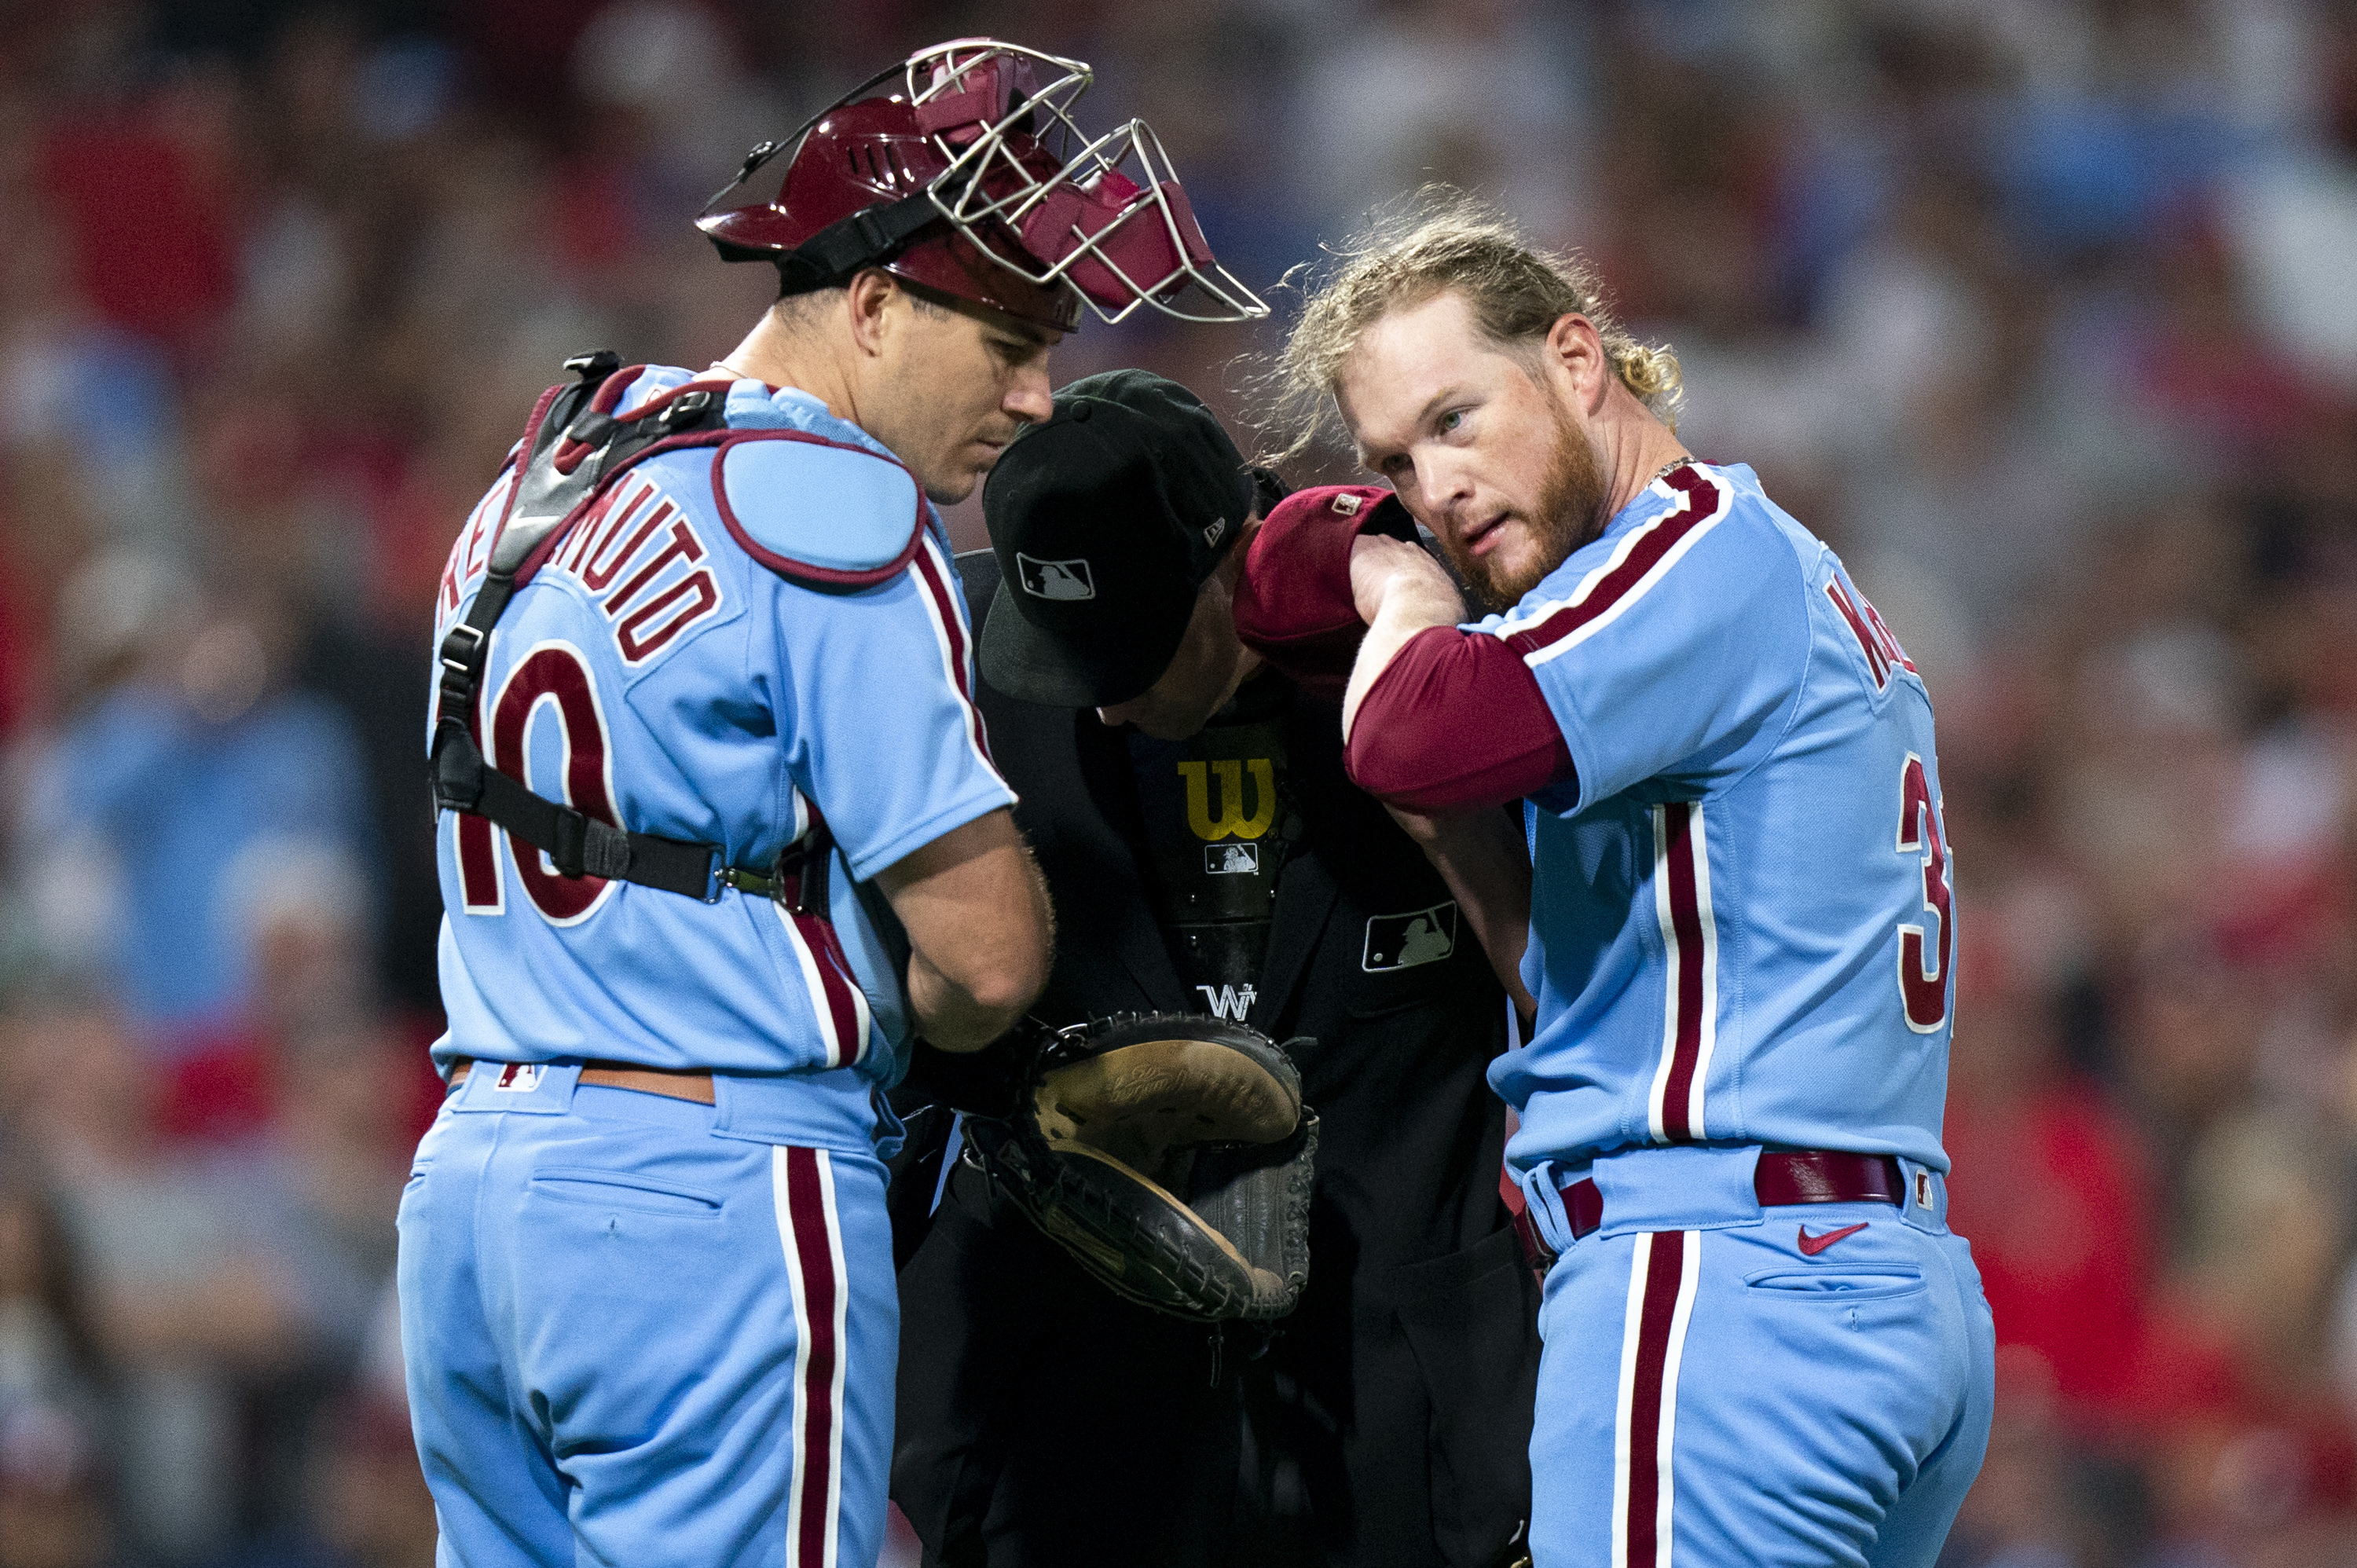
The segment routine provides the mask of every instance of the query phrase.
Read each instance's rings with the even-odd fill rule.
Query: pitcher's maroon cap
[[[1352,543],[1369,531],[1415,542],[1417,536],[1413,521],[1393,490],[1384,488],[1337,486],[1308,489],[1294,493],[1271,512],[1248,548],[1233,600],[1234,620],[1240,638],[1295,683],[1315,695],[1339,701],[1344,691],[1366,627],[1358,615],[1351,589],[1350,568]]]

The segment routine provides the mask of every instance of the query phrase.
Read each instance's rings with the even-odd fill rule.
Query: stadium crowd
[[[455,528],[570,352],[701,365],[728,349],[773,281],[719,263],[685,221],[749,146],[911,46],[989,32],[1092,60],[1090,124],[1141,113],[1162,133],[1221,254],[1279,321],[1257,338],[1155,321],[1083,331],[1056,377],[1138,362],[1189,381],[1242,424],[1286,307],[1274,285],[1374,203],[1440,178],[1503,199],[1538,236],[1578,246],[1689,381],[1689,444],[1712,460],[1751,462],[1771,495],[1836,545],[1928,679],[1964,914],[1948,1139],[2003,1348],[1989,1461],[1944,1560],[1964,1568],[2289,1568],[2357,1562],[2357,10],[2327,0],[73,0],[10,7],[0,31],[0,1568],[396,1566],[432,1559],[433,1519],[408,1444],[392,1329],[393,1212],[438,1087],[426,1066],[438,908],[423,767],[429,602]]]

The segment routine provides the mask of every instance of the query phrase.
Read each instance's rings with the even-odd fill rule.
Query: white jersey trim
[[[1489,630],[1499,637],[1520,640],[1526,664],[1534,668],[1556,659],[1609,626],[1649,592],[1705,536],[1727,518],[1732,509],[1733,487],[1707,467],[1698,463],[1683,466],[1677,472],[1699,475],[1715,491],[1709,510],[1704,510],[1694,493],[1672,486],[1666,475],[1648,488],[1647,494],[1657,494],[1674,503],[1660,515],[1633,529],[1618,542],[1606,561],[1587,573],[1569,596],[1516,610]],[[1633,583],[1620,578],[1631,557],[1642,550],[1662,552]],[[1564,615],[1573,615],[1578,623],[1559,636],[1550,636],[1549,622]],[[1660,536],[1670,536],[1665,549]]]

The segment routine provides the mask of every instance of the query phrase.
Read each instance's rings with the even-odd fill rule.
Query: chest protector
[[[810,439],[791,431],[729,432],[725,416],[726,388],[696,382],[654,396],[626,414],[612,412],[635,374],[620,372],[619,356],[603,351],[565,361],[578,380],[546,391],[536,404],[515,458],[518,472],[494,539],[485,576],[466,616],[447,630],[438,651],[441,671],[430,766],[437,807],[479,815],[546,854],[561,875],[620,880],[714,903],[726,888],[778,899],[799,912],[825,916],[827,829],[813,803],[809,831],[767,868],[728,867],[721,846],[627,831],[544,796],[487,763],[478,740],[478,703],[492,631],[512,597],[609,486],[637,464],[666,451],[719,445],[724,439]],[[834,589],[870,585],[898,574],[916,547],[914,537],[903,556],[866,571],[811,567],[810,581]],[[798,577],[794,562],[766,563],[790,577]]]
[[[1133,734],[1130,750],[1150,861],[1147,885],[1158,925],[1183,983],[1202,993],[1208,1010],[1240,1021],[1251,1008],[1260,982],[1280,875],[1303,831],[1289,777],[1287,695],[1278,682],[1250,682],[1231,704],[1188,741],[1168,744]]]

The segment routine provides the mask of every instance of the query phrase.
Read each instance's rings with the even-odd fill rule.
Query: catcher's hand
[[[1049,1036],[1039,1047],[1011,1117],[969,1121],[970,1138],[982,1164],[1017,1208],[1090,1273],[1121,1295],[1157,1310],[1202,1321],[1281,1316],[1295,1305],[1308,1275],[1308,1220],[1318,1120],[1301,1101],[1298,1072],[1283,1048],[1250,1027],[1189,1014],[1116,1016]]]

